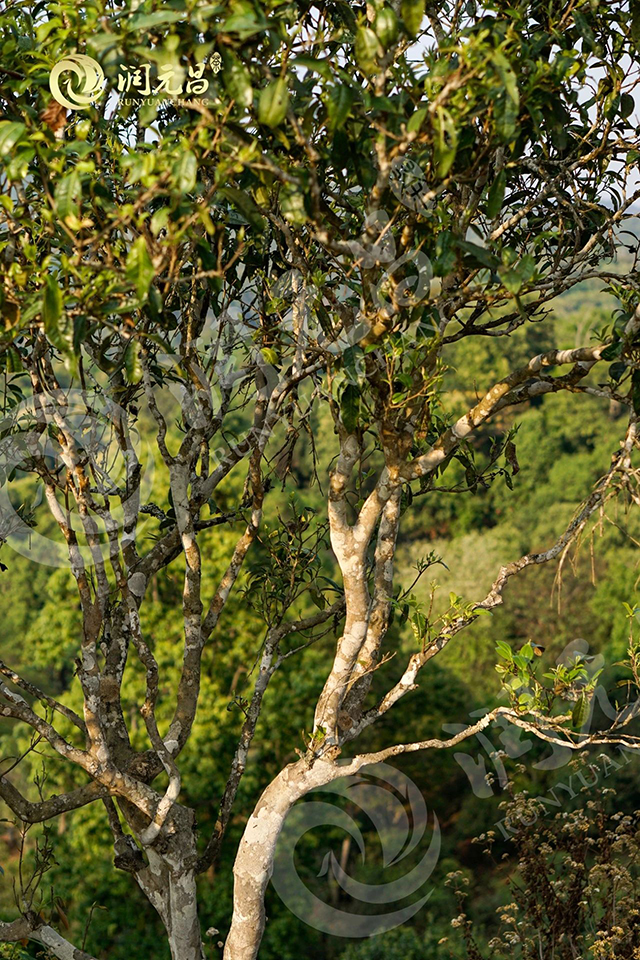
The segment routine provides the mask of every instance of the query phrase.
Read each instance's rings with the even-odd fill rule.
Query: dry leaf
[[[67,111],[65,107],[52,99],[48,105],[41,113],[40,118],[55,134],[66,125],[67,119]]]

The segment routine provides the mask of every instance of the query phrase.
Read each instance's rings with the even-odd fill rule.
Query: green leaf
[[[253,90],[249,70],[232,52],[225,52],[223,56],[223,80],[228,94],[240,106],[246,108],[251,107],[253,100]]]
[[[491,59],[502,82],[508,97],[518,109],[520,100],[516,77],[510,64],[506,57],[499,51],[495,51]]]
[[[572,723],[576,728],[581,728],[585,722],[587,718],[589,710],[589,700],[583,693],[574,706],[572,713]]]
[[[126,21],[128,30],[147,30],[151,28],[166,24],[178,22],[184,19],[184,13],[176,11],[164,10],[166,11],[161,10],[147,14],[134,14]]]
[[[273,348],[263,347],[260,352],[263,358],[268,365],[275,366],[278,362],[278,356],[276,352]]]
[[[76,213],[78,205],[78,197],[81,196],[81,184],[80,177],[75,169],[59,181],[56,187],[54,197],[55,195],[56,210],[59,217],[63,219],[72,213]]]
[[[2,121],[0,124],[0,156],[7,156],[23,135],[26,129],[25,124],[20,122]]]
[[[632,114],[635,107],[635,101],[632,95],[623,92],[620,101],[619,111],[622,117],[626,119]]]
[[[503,168],[495,178],[489,190],[488,194],[486,211],[489,219],[493,220],[501,210],[504,199],[506,186],[506,172]]]
[[[440,106],[437,111],[434,124],[436,135],[434,143],[434,157],[437,177],[443,178],[447,175],[455,159],[457,148],[458,139],[454,121],[448,112]]]
[[[351,383],[356,383],[360,386],[364,385],[366,380],[365,367],[362,361],[363,351],[358,345],[347,347],[342,356],[344,369],[348,379]]]
[[[621,99],[619,94],[614,90],[605,97],[604,104],[604,115],[609,121],[614,119],[621,105]]]
[[[46,279],[42,308],[42,315],[44,330],[48,340],[57,348],[66,351],[68,346],[63,339],[59,324],[62,316],[63,300],[62,292],[55,278],[49,275]]]
[[[320,73],[324,79],[329,80],[333,77],[333,71],[329,59],[316,58],[306,55],[300,55],[289,62],[291,67],[302,67]]]
[[[194,189],[196,183],[197,173],[197,160],[195,155],[189,150],[185,150],[172,165],[172,174],[175,186],[180,192],[187,193]]]
[[[148,305],[151,316],[155,319],[159,319],[164,306],[163,298],[156,286],[151,285],[149,291],[149,296]],[[162,344],[164,349],[164,344],[160,336],[159,340]],[[155,337],[155,334],[147,335],[151,337]]]
[[[521,288],[523,281],[517,269],[513,268],[507,268],[501,267],[498,272],[503,285],[510,293],[517,294]]]
[[[627,370],[627,366],[625,362],[621,361],[616,361],[609,366],[608,373],[609,377],[616,382],[619,382],[626,372]]]
[[[290,96],[286,81],[281,77],[269,83],[261,92],[258,103],[258,119],[260,123],[271,128],[277,127],[285,118],[289,105]]]
[[[232,32],[238,33],[243,40],[268,28],[268,24],[261,10],[257,12],[250,0],[234,0],[231,4],[231,13],[220,25],[220,31],[225,33]]]
[[[378,12],[374,21],[374,30],[385,52],[395,41],[398,34],[398,19],[394,10],[389,6],[384,5]]]
[[[496,650],[499,656],[511,662],[514,656],[510,647],[506,642],[502,641],[496,641]]]
[[[435,250],[436,258],[433,267],[435,276],[445,276],[451,272],[456,266],[456,255],[454,247],[454,236],[451,231],[446,230],[439,233],[436,239]]]
[[[517,122],[519,114],[519,109],[515,102],[508,96],[503,94],[496,102],[495,107],[496,130],[499,136],[507,142],[511,142],[515,137],[517,129]]]
[[[22,312],[20,316],[21,322],[24,324],[28,323],[39,315],[42,315],[43,304],[43,300],[35,300],[27,307]],[[6,310],[7,304],[5,300],[4,310]]]
[[[400,7],[400,12],[402,20],[409,35],[413,37],[417,36],[420,29],[425,12],[425,0],[402,0]]]
[[[15,347],[11,346],[6,352],[6,373],[20,373],[23,371],[23,367],[20,355]]]
[[[617,339],[607,345],[605,349],[601,353],[601,359],[608,360],[613,360],[621,355],[623,347],[623,342],[622,342],[616,332]]]
[[[357,427],[360,408],[360,394],[356,385],[348,383],[342,393],[340,404],[340,410],[342,422],[345,428],[348,433],[354,433]]]
[[[371,28],[364,26],[360,26],[356,32],[355,43],[355,55],[358,65],[365,74],[375,73],[377,69],[376,59],[382,52],[379,41],[375,33]]]
[[[324,610],[326,606],[326,599],[320,592],[315,589],[310,589],[309,591],[310,597],[315,605],[321,610]]]
[[[145,238],[141,236],[133,242],[128,255],[126,265],[126,278],[135,287],[138,297],[141,301],[146,298],[151,283],[155,274],[154,268],[147,249]]]
[[[161,231],[161,230],[166,229],[169,221],[170,211],[169,206],[164,206],[155,211],[151,218],[150,224],[151,226],[151,231],[156,238]]]
[[[142,367],[139,355],[139,345],[138,341],[134,340],[128,346],[125,352],[124,362],[125,368],[129,382],[133,384],[139,383],[142,377]]]
[[[407,131],[411,133],[419,131],[428,113],[428,107],[423,107],[415,111],[410,118],[407,124]]]
[[[462,240],[456,240],[456,245],[472,257],[480,264],[491,269],[495,269],[498,264],[497,258],[491,252],[472,241]]]
[[[573,13],[574,21],[579,32],[584,41],[584,48],[589,50],[593,49],[595,40],[594,35],[588,20],[583,14],[576,10]]]
[[[327,102],[328,125],[329,129],[332,133],[341,128],[349,115],[355,98],[355,94],[353,90],[345,84],[333,86],[330,90]]]
[[[231,187],[223,187],[217,192],[230,201],[245,218],[251,226],[258,230],[265,230],[265,221],[257,205],[250,195],[245,191]]]
[[[282,190],[279,197],[281,210],[285,220],[295,226],[300,226],[307,222],[308,216],[305,208],[304,195],[301,191],[291,185],[287,184]]]
[[[529,254],[525,254],[520,260],[516,268],[520,276],[524,283],[530,281],[535,275],[537,268],[534,258]]]
[[[630,30],[632,39],[637,43],[640,42],[640,0],[631,0],[630,5],[631,19]]]
[[[640,415],[640,370],[635,370],[632,375],[631,394],[632,405],[635,413]]]
[[[516,447],[512,440],[508,440],[505,445],[505,457],[507,462],[511,468],[514,476],[519,472],[520,466],[517,457]]]

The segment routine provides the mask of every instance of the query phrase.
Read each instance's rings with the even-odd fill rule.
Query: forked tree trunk
[[[327,784],[343,774],[340,767],[332,763],[317,760],[310,769],[305,760],[300,760],[284,769],[264,791],[247,823],[237,854],[234,866],[234,887],[232,924],[225,944],[223,960],[256,960],[265,925],[264,897],[273,869],[276,844],[287,814],[295,802],[315,787]]]

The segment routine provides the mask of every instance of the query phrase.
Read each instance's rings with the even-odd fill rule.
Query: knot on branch
[[[125,835],[117,839],[114,844],[115,855],[114,860],[114,866],[118,869],[135,874],[146,867],[146,862],[142,853],[137,846],[132,837]]]

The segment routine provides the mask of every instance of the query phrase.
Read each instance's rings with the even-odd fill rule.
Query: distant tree
[[[2,538],[40,562],[70,566],[81,612],[75,679],[83,697],[80,713],[1,664],[0,714],[24,726],[85,778],[80,786],[59,795],[26,797],[2,775],[0,797],[26,823],[44,822],[90,803],[101,803],[113,833],[116,867],[130,872],[163,921],[174,960],[202,960],[195,877],[217,861],[270,679],[286,658],[332,632],[336,639],[305,748],[269,785],[249,818],[235,861],[234,909],[224,960],[249,960],[258,954],[276,839],[290,807],[310,790],[380,759],[458,744],[501,716],[551,742],[579,749],[591,742],[637,742],[622,729],[636,713],[626,707],[606,732],[582,732],[593,686],[580,659],[545,682],[534,677],[535,647],[502,651],[501,673],[512,698],[451,738],[390,745],[374,754],[353,751],[358,737],[414,689],[423,668],[461,631],[503,602],[503,589],[522,569],[561,558],[613,495],[637,505],[640,326],[636,237],[624,231],[640,193],[634,173],[640,156],[635,99],[640,10],[637,3],[589,0],[499,0],[370,4],[176,0],[167,4],[58,1],[55,5],[3,4],[0,30],[2,331],[0,345],[6,383],[1,455],[11,498],[4,496]],[[474,439],[505,410],[559,390],[597,399],[628,407],[628,422],[591,494],[552,545],[504,563],[487,595],[471,603],[452,595],[449,611],[436,618],[393,579],[401,517],[420,493],[446,490],[471,495],[500,475],[509,483],[519,467],[511,433],[476,459]],[[245,586],[265,625],[253,694],[240,704],[245,716],[212,836],[199,838],[193,810],[181,804],[180,755],[191,734],[199,702],[202,658],[230,594]],[[477,402],[462,414],[441,383],[452,346],[464,338],[504,337],[525,324],[554,324],[554,298],[587,278],[600,279],[615,296],[610,321],[591,342],[536,355],[495,384],[476,377]],[[169,690],[144,621],[156,575],[169,566],[183,579],[180,683]],[[69,110],[50,95],[53,65],[76,53],[98,61],[110,91],[82,110]],[[296,505],[280,518],[268,510],[279,482],[289,483],[302,435],[310,452],[302,475],[329,479],[326,519]],[[376,704],[368,701],[373,673],[386,664],[385,637],[392,614],[411,621],[416,646],[399,681]],[[62,959],[88,957],[53,930],[27,889],[17,919],[0,925],[1,941],[35,940]],[[237,533],[224,576],[210,584],[199,545],[220,527]],[[99,85],[100,73],[78,58],[57,77],[62,95],[72,105]],[[126,701],[128,679],[142,664],[147,692],[138,707],[146,728],[146,748],[135,749]],[[330,409],[336,436],[330,464],[312,456],[318,406]],[[342,582],[327,580],[320,560],[327,528]],[[619,244],[631,246],[632,266],[621,275],[612,261]],[[183,100],[150,103],[144,85],[167,89]],[[173,720],[159,730],[158,703],[173,703]],[[151,423],[158,457],[144,448]]]

